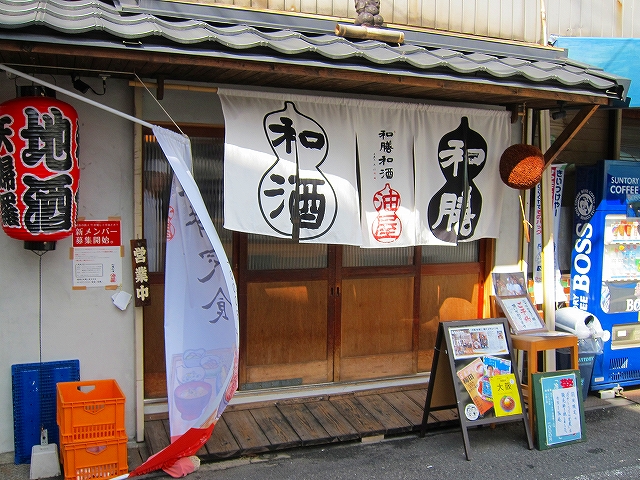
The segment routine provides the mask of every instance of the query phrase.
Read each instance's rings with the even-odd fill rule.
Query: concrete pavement
[[[611,478],[620,479],[640,479],[640,449],[638,445],[640,420],[640,405],[628,404],[615,408],[598,408],[585,412],[585,441],[568,444],[546,450],[529,450],[521,422],[499,424],[492,428],[473,429],[469,431],[471,460],[466,460],[460,428],[430,434],[422,438],[415,434],[405,435],[370,444],[349,443],[311,448],[303,448],[244,459],[202,465],[200,470],[188,476],[192,480],[219,480],[233,478],[248,480],[342,480],[352,479],[411,480],[437,479],[441,480],[478,479],[483,478],[499,480],[528,479],[555,479],[591,480]]]
[[[435,478],[439,480],[490,478],[498,480],[551,478],[581,480],[593,480],[609,478],[624,479],[640,479],[640,405],[633,400],[618,398],[610,401],[599,402],[585,409],[585,441],[563,445],[546,450],[528,449],[525,432],[521,422],[500,423],[493,427],[469,429],[471,461],[466,460],[460,427],[430,432],[423,439],[414,433],[368,442],[357,442],[298,448],[269,454],[204,464],[198,470],[186,477],[192,480],[213,480],[235,478],[247,480],[304,480],[337,480],[357,478],[395,480]],[[0,480],[29,480],[29,465],[13,465],[13,454],[0,454]],[[168,475],[158,472],[140,478],[170,479]]]

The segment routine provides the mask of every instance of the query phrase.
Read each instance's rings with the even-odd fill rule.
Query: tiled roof
[[[412,75],[451,75],[455,77],[492,79],[513,84],[540,87],[576,88],[588,93],[621,99],[628,87],[626,79],[607,74],[602,69],[570,60],[557,49],[549,56],[547,49],[530,47],[525,55],[499,54],[500,43],[478,41],[476,45],[491,44],[492,53],[484,53],[481,48],[466,50],[457,46],[454,36],[445,37],[452,46],[445,49],[442,42],[431,48],[425,41],[394,45],[374,40],[354,41],[328,33],[305,33],[288,29],[271,30],[246,24],[228,24],[200,19],[192,19],[161,12],[147,13],[139,6],[130,14],[119,2],[118,7],[98,0],[0,0],[0,38],[15,39],[26,33],[42,36],[55,35],[88,41],[92,39],[101,40],[139,41],[147,48],[169,47],[175,52],[191,53],[193,49],[219,51],[237,58],[250,54],[252,59],[264,53],[271,61],[281,59],[287,62],[329,64],[335,68],[360,66],[364,68],[389,69],[395,74],[406,72]],[[168,4],[174,8],[175,2],[154,2],[160,6]],[[537,57],[536,52],[545,52]]]

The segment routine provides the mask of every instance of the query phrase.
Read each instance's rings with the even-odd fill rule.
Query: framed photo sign
[[[548,330],[538,312],[533,304],[529,295],[512,296],[504,297],[497,296],[496,299],[504,314],[507,318],[514,334],[532,334],[536,333],[547,332]]]

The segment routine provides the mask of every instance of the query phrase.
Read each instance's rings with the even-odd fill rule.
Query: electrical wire
[[[155,96],[151,93],[149,89],[144,82],[140,79],[138,75],[134,71],[134,74],[136,78],[143,86],[150,96],[155,100],[157,104],[172,122],[177,129],[180,133],[181,134],[186,137],[186,136],[175,121],[162,105]]]
[[[45,430],[46,430],[42,419],[43,387],[44,380],[43,382],[42,347],[42,315],[42,258],[46,251],[47,250],[40,251],[32,250],[39,258],[39,311],[38,315],[39,321],[38,320],[39,330],[39,382],[38,389],[40,396],[40,409],[39,413],[40,417],[40,432],[41,444],[49,442],[44,440]]]

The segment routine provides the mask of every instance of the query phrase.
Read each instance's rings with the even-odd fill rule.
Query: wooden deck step
[[[251,410],[241,410],[239,411],[230,411],[223,414],[230,430],[240,448],[240,454],[258,453],[270,450],[271,444],[251,413]]]
[[[278,408],[301,439],[303,445],[312,445],[332,442],[332,437],[311,412],[307,406],[303,403],[278,406]]]
[[[198,453],[203,461],[213,461],[290,448],[356,440],[373,436],[398,434],[420,430],[426,395],[426,385],[420,388],[364,392],[279,402],[267,402],[253,405],[229,406],[218,421],[211,437]],[[168,445],[170,441],[168,418],[145,421],[145,448],[139,450],[139,458],[132,458],[132,463],[139,463]],[[456,410],[431,411],[429,423],[446,425],[458,420]]]
[[[302,446],[302,441],[298,435],[293,429],[286,418],[275,405],[251,410],[252,415],[270,443],[270,450],[277,449],[281,449]]]
[[[348,397],[344,398],[338,398],[330,401],[342,415],[357,431],[360,437],[379,435],[385,433],[385,427],[354,397]]]
[[[406,417],[411,424],[419,426],[421,425],[424,408],[424,402],[422,405],[418,405],[406,392],[398,391],[382,394],[380,395],[384,400],[393,405]],[[426,392],[425,397],[426,399]]]
[[[205,445],[207,456],[211,456],[217,459],[231,458],[240,455],[241,449],[227,425],[224,415],[218,421],[210,438]]]
[[[338,410],[333,403],[327,400],[315,402],[306,405],[312,414],[329,434],[333,438],[337,441],[347,441],[359,438],[359,433],[353,426]]]
[[[375,418],[384,428],[384,434],[396,434],[411,431],[414,425],[389,403],[383,399],[380,395],[368,395],[357,397],[357,399]]]
[[[149,421],[145,421],[145,443],[150,455],[155,454],[170,444],[169,434],[166,430],[164,425],[163,420],[151,420]]]

